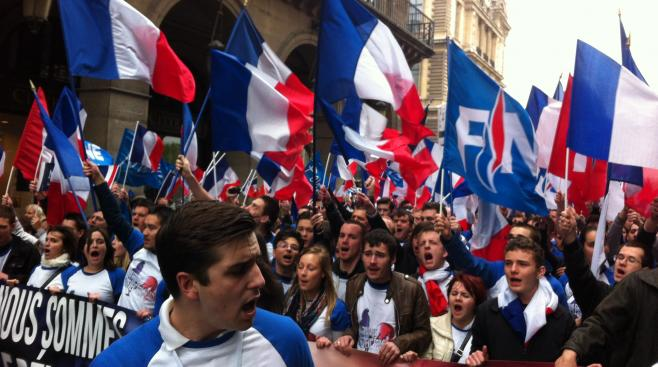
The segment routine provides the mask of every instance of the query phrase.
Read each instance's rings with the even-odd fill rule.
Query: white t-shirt
[[[47,288],[54,283],[57,277],[53,278],[48,284],[44,286],[44,284],[54,273],[60,269],[59,267],[45,267],[42,265],[40,265],[35,268],[27,282],[27,286],[30,286],[38,288]]]
[[[134,254],[134,255],[125,276],[122,293],[119,299],[118,305],[136,311],[143,309],[153,310],[155,302],[155,298],[157,287],[162,278],[156,254],[143,248]]]
[[[87,297],[91,293],[98,293],[98,300],[110,303],[115,303],[115,297],[119,294],[121,285],[125,276],[123,269],[118,268],[114,269],[110,272],[106,269],[96,273],[87,273],[82,268],[78,268],[78,270],[66,279],[66,274],[62,275],[64,279],[64,289],[67,294],[72,294],[83,297]]]
[[[453,352],[458,350],[461,347],[464,340],[471,328],[474,322],[474,318],[467,326],[466,329],[460,329],[451,324],[451,328],[453,343]],[[466,363],[466,359],[468,358],[470,352],[472,340],[472,334],[470,339],[467,343],[462,350],[462,355],[458,362],[459,363]]]
[[[382,346],[388,341],[395,339],[397,335],[395,312],[395,306],[392,298],[386,302],[387,285],[385,288],[366,282],[363,295],[357,300],[358,323],[359,321],[358,330],[359,336],[356,349],[377,354]]]
[[[324,308],[320,315],[309,330],[309,333],[318,337],[322,336],[334,341],[343,335],[344,331],[350,328],[351,324],[351,319],[347,310],[347,307],[342,300],[337,300],[336,304],[334,307],[331,317],[328,317],[327,313],[328,307]]]

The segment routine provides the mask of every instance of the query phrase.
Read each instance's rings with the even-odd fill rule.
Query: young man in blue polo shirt
[[[116,342],[95,359],[91,366],[146,366],[157,365],[190,366],[212,365],[223,366],[313,366],[308,345],[301,330],[291,319],[255,308],[264,280],[256,263],[260,253],[254,230],[256,225],[252,217],[244,210],[228,204],[211,201],[196,201],[188,204],[175,213],[168,224],[159,231],[156,242],[158,260],[165,281],[172,296],[163,304],[157,317]]]

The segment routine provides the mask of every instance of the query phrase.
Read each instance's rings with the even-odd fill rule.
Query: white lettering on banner
[[[129,317],[124,311],[78,299],[49,294],[33,289],[0,285],[0,341],[23,344],[30,347],[37,339],[38,333],[42,332],[37,347],[42,348],[37,361],[49,350],[59,353],[65,353],[73,356],[92,359],[122,335],[121,331],[125,327]],[[2,357],[3,366],[31,366],[44,365],[34,362],[26,362],[5,353]],[[36,310],[40,310],[40,314],[45,311],[45,325],[39,326]],[[44,296],[48,298],[45,307],[41,307],[44,303]]]
[[[10,354],[5,352],[0,352],[0,358],[3,367],[14,367],[12,366],[21,367],[50,367],[50,365],[42,363],[31,361],[27,361],[20,358],[16,358]]]

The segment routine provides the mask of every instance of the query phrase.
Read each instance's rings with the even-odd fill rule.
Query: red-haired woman
[[[475,319],[477,307],[486,300],[486,289],[481,279],[471,275],[461,273],[454,276],[448,286],[448,296],[449,312],[441,316],[430,318],[432,337],[432,343],[423,357],[429,359],[451,362],[465,363],[470,352],[472,337],[471,328]],[[404,360],[410,362],[418,357],[415,352],[410,351],[400,357]]]

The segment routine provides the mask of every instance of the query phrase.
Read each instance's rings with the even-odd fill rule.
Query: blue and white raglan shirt
[[[57,281],[57,279],[61,274],[52,279],[48,284],[44,284],[55,272],[60,271],[61,267],[51,267],[43,265],[38,265],[33,271],[30,276],[26,285],[38,288],[46,289],[54,285],[58,286],[62,289],[61,285],[57,285],[56,283],[61,283],[61,279]],[[63,271],[67,270],[75,267],[72,265],[68,265],[64,267]]]
[[[158,285],[162,280],[162,276],[160,270],[157,255],[153,252],[143,248],[144,239],[142,233],[134,228],[129,238],[124,244],[132,259],[125,276],[122,293],[119,299],[118,305],[132,310],[137,311],[144,309],[153,310],[156,296],[156,292]]]
[[[125,271],[121,268],[117,268],[110,270],[104,269],[99,272],[93,273],[85,272],[82,267],[71,267],[60,274],[52,284],[62,288],[66,294],[72,294],[83,297],[87,297],[91,293],[95,293],[99,295],[98,300],[114,304],[121,293],[125,275]]]
[[[351,319],[349,313],[348,313],[346,304],[341,300],[337,299],[330,318],[327,318],[327,307],[325,307],[317,319],[309,329],[309,333],[314,335],[317,337],[325,337],[332,341],[334,341],[344,334],[342,333],[351,327]]]
[[[158,316],[114,343],[94,360],[91,365],[95,367],[113,366],[128,366],[132,367],[147,366],[151,367],[162,366],[216,366],[229,367],[236,366],[291,367],[301,367],[314,366],[307,342],[301,330],[292,319],[258,308],[252,327],[244,331],[230,331],[222,333],[212,340],[200,342],[191,341],[179,333],[170,323],[169,316],[173,300],[171,298],[164,302]]]

